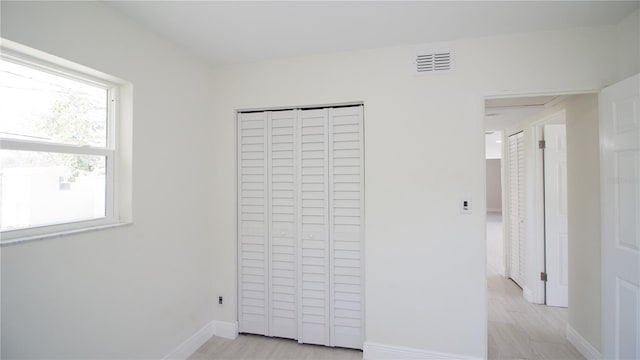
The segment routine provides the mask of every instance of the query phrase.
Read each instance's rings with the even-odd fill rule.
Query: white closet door
[[[299,262],[300,266],[299,289],[299,326],[298,341],[304,343],[330,345],[329,281],[330,283],[328,224],[328,134],[327,127],[328,109],[316,109],[314,110],[300,110],[299,114],[300,154],[299,169],[300,179],[299,196],[300,200],[299,225]]]
[[[295,140],[296,110],[268,112],[269,133],[268,137],[269,165],[269,250],[270,266],[269,270],[270,288],[269,294],[270,304],[269,308],[270,318],[268,335],[287,338],[297,339],[297,231],[296,200],[297,196],[296,185],[296,155]]]
[[[524,241],[525,237],[524,228],[524,199],[525,195],[524,176],[524,140],[523,133],[520,133],[509,136],[508,148],[509,164],[509,179],[508,183],[509,189],[509,233],[510,255],[510,264],[509,275],[518,285],[523,286],[525,259],[525,245]]]
[[[526,249],[525,218],[526,214],[525,203],[526,190],[525,183],[525,169],[524,146],[524,134],[520,133],[518,136],[518,172],[517,176],[518,180],[518,218],[519,224],[518,228],[519,256],[519,279],[518,284],[523,288],[526,282],[525,282]]]
[[[268,311],[269,307],[268,294],[268,263],[267,240],[268,228],[267,215],[268,203],[267,199],[268,183],[267,153],[266,149],[267,141],[267,122],[266,113],[238,113],[238,187],[238,223],[239,299],[239,331],[266,335],[268,331]]]
[[[331,300],[330,305],[332,346],[355,348],[362,348],[364,340],[363,263],[364,216],[363,125],[362,106],[356,107],[334,108],[329,110],[329,174],[330,194],[329,201],[330,223],[330,238]]]

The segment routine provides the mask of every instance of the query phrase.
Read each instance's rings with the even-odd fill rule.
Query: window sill
[[[42,234],[21,237],[5,240],[0,240],[0,246],[13,245],[21,243],[47,239],[71,235],[83,233],[103,230],[113,228],[128,226],[134,224],[131,222],[117,222],[119,223],[114,223],[82,228]]]

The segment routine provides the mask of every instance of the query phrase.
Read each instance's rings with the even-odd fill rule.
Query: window
[[[94,76],[3,50],[0,65],[0,229],[3,241],[24,237],[30,237],[107,225],[117,222],[115,180],[117,148],[117,115],[118,85]]]

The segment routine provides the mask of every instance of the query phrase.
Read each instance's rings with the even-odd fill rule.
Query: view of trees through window
[[[106,157],[85,150],[107,147],[108,105],[108,90],[102,87],[30,67],[2,60],[0,64],[0,203],[1,229],[5,230],[97,218],[105,216],[106,170]],[[42,151],[33,144],[45,144],[46,151]]]

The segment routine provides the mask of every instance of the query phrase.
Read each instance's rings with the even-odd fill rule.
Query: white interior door
[[[524,229],[525,199],[524,164],[524,137],[522,132],[515,134],[508,137],[508,153],[509,169],[508,173],[509,177],[508,181],[509,211],[508,215],[509,227],[509,277],[522,287],[524,283],[525,255],[525,236]]]
[[[603,336],[603,358],[628,359],[640,359],[640,74],[602,90],[600,97],[600,129],[602,216],[602,274],[603,310],[602,314]]]
[[[546,285],[546,304],[551,306],[568,307],[568,231],[567,208],[567,165],[566,142],[566,129],[564,124],[544,125],[545,148],[544,153],[544,175],[545,223],[545,248],[547,280]]]

